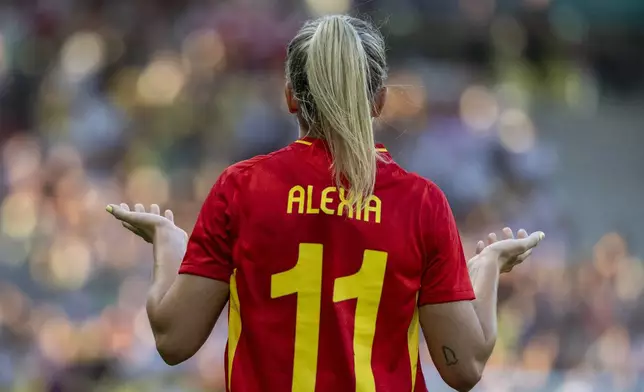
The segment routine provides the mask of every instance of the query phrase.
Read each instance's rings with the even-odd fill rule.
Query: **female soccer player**
[[[504,229],[504,241],[491,234],[487,246],[480,242],[475,257],[466,263],[456,225],[446,198],[435,184],[400,168],[382,145],[375,145],[371,121],[381,113],[387,95],[385,49],[382,36],[366,22],[346,16],[330,16],[306,23],[288,47],[286,97],[288,108],[299,120],[301,138],[282,150],[232,165],[223,172],[205,201],[190,239],[174,222],[171,210],[162,215],[156,204],[148,212],[139,204],[131,212],[126,204],[106,207],[123,225],[153,245],[155,266],[146,307],[159,353],[168,364],[175,365],[191,357],[204,344],[227,301],[229,305],[229,333],[226,360],[227,390],[236,392],[393,391],[426,391],[418,356],[419,321],[434,362],[445,382],[459,391],[469,391],[478,382],[496,341],[496,306],[499,275],[524,260],[544,236],[540,231],[529,236],[522,229],[515,240],[511,229]]]

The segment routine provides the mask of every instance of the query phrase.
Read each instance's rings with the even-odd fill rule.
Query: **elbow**
[[[175,366],[185,361],[191,357],[180,352],[179,350],[173,350],[158,346],[157,344],[157,350],[159,354],[165,363],[170,366]]]
[[[472,390],[479,382],[481,380],[482,374],[473,374],[466,377],[460,378],[456,381],[448,385],[455,390],[461,392],[468,392]]]
[[[466,368],[468,369],[463,368],[457,373],[448,378],[444,376],[444,381],[452,388],[457,391],[462,392],[467,392],[472,390],[480,381],[482,377],[483,371],[483,367],[478,364],[474,363]]]
[[[175,366],[180,364],[189,358],[189,357],[184,356],[179,354],[157,348],[158,352],[165,363],[170,366]]]
[[[182,363],[193,356],[194,353],[187,350],[178,342],[174,342],[164,337],[158,337],[156,340],[156,345],[157,351],[165,363],[170,366],[175,366]]]

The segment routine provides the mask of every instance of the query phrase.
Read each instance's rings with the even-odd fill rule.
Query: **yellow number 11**
[[[314,392],[316,381],[322,280],[322,270],[323,248],[322,244],[302,243],[299,247],[299,255],[297,263],[292,269],[272,276],[271,289],[271,297],[276,298],[297,293],[297,306],[292,391]],[[355,274],[336,279],[333,292],[333,302],[340,302],[357,298],[353,344],[356,381],[356,392],[375,392],[375,383],[371,365],[372,349],[379,306],[387,261],[387,253],[373,250],[365,250],[361,269]]]

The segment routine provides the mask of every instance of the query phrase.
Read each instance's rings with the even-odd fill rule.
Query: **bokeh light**
[[[625,257],[619,262],[616,278],[616,293],[619,298],[624,301],[636,301],[641,296],[644,291],[644,264],[641,260],[630,257]]]
[[[595,245],[593,250],[595,267],[600,274],[606,278],[612,278],[617,272],[621,261],[628,255],[628,252],[625,239],[618,232],[612,232],[603,235]]]
[[[167,202],[169,195],[169,181],[167,177],[158,167],[152,166],[141,166],[131,171],[127,179],[126,187],[126,191],[128,198],[136,203],[143,203],[148,209],[150,204],[156,203],[161,205]]]
[[[35,194],[26,192],[17,192],[7,196],[0,206],[0,231],[9,237],[15,239],[24,239],[30,237],[36,228],[38,216],[37,215],[38,202]]]
[[[24,136],[15,136],[6,141],[2,147],[2,154],[1,158],[2,166],[6,174],[8,184],[12,187],[20,187],[26,183],[29,184],[38,179],[39,175],[40,166],[42,158],[41,149],[38,143],[38,140],[32,137]]]
[[[499,106],[493,94],[487,88],[480,86],[471,86],[464,91],[460,100],[460,115],[466,125],[474,131],[484,131],[490,129],[497,119],[499,114]]]
[[[57,287],[72,290],[81,288],[89,279],[92,268],[92,255],[87,243],[76,237],[70,236],[59,236],[51,246],[49,262],[50,279],[50,283]]]
[[[105,43],[102,37],[98,34],[94,32],[78,32],[69,37],[62,48],[61,55],[61,65],[63,70],[70,78],[78,80],[83,78],[95,72],[103,63],[105,59]]]
[[[606,368],[615,369],[624,368],[630,355],[630,344],[628,331],[619,327],[613,327],[604,332],[599,340],[597,348],[599,352],[601,360]]]
[[[61,317],[47,320],[43,325],[38,336],[39,347],[43,355],[48,359],[60,365],[65,365],[74,359],[78,354],[79,348],[79,342],[76,338],[74,327],[68,319]]]
[[[306,4],[310,13],[317,16],[325,15],[346,13],[349,9],[351,5],[351,0],[306,0]]]
[[[141,105],[148,106],[164,106],[172,104],[180,93],[184,85],[186,77],[180,61],[175,55],[159,55],[144,69],[137,81],[137,87],[138,101]]]
[[[403,71],[390,76],[387,84],[388,90],[387,104],[384,109],[382,115],[382,120],[389,121],[397,118],[412,117],[418,115],[424,111],[427,103],[427,93],[425,84],[420,75],[412,71]]]
[[[500,142],[506,149],[514,153],[523,153],[528,151],[534,147],[536,136],[534,127],[531,120],[523,111],[516,109],[510,109],[503,112],[500,116],[498,130]]]
[[[104,354],[107,347],[107,332],[106,327],[100,318],[93,318],[83,321],[77,328],[75,334],[76,338],[81,342],[78,355],[81,361],[90,361],[98,359]]]
[[[28,301],[20,290],[16,287],[10,284],[0,285],[0,326],[5,325],[11,327],[20,322],[28,308]]]
[[[193,32],[185,38],[182,45],[183,59],[188,65],[191,71],[201,74],[223,68],[225,64],[226,49],[223,41],[220,35],[214,29],[201,29]]]

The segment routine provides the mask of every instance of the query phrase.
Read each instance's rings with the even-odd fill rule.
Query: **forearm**
[[[472,301],[462,301],[424,306],[420,308],[420,322],[433,360],[443,380],[457,391],[469,391],[478,383],[496,342],[497,330],[496,313],[497,289],[499,278],[498,263],[488,261],[479,256],[467,263],[476,299]]]
[[[483,338],[483,342],[479,359],[485,363],[491,354],[496,342],[497,334],[497,310],[498,288],[500,272],[496,261],[486,259],[481,256],[476,256],[479,260],[473,260],[470,269],[470,274],[476,298],[473,302],[475,312],[479,320]]]
[[[151,326],[155,335],[167,328],[168,318],[164,316],[163,305],[165,297],[175,280],[181,263],[186,251],[187,241],[175,232],[165,233],[159,231],[154,241],[153,251],[154,255],[153,279],[152,284],[149,290],[146,307]]]
[[[187,247],[187,237],[183,231],[175,232],[167,238],[157,238],[154,242],[154,263],[153,282],[148,294],[147,305],[147,313],[154,336],[157,350],[167,364],[176,365],[193,356],[206,340],[228,299],[229,288],[228,283],[193,275],[177,275]]]

